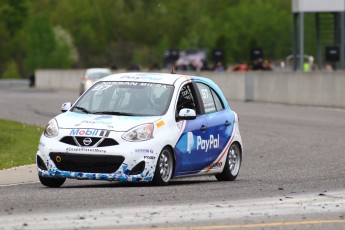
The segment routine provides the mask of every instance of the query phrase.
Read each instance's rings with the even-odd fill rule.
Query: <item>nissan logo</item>
[[[89,146],[92,142],[91,138],[84,138],[83,143],[85,144],[83,145]]]

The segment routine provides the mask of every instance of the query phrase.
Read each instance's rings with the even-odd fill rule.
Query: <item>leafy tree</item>
[[[10,53],[10,49],[9,51],[8,48],[10,45],[10,36],[5,27],[4,22],[3,24],[0,20],[0,51],[1,49],[0,56],[0,75],[1,77],[1,73],[5,70],[6,66],[5,65],[11,57]]]
[[[38,68],[66,68],[71,66],[71,58],[69,48],[66,44],[61,41],[58,42],[52,26],[49,22],[45,16],[38,16],[33,19],[29,25],[28,29],[30,32],[28,38],[28,42],[26,52],[27,57],[26,62],[27,69],[31,74]]]
[[[0,3],[0,15],[1,21],[3,21],[7,29],[11,36],[13,36],[16,32],[22,28],[23,24],[27,17],[28,12],[28,8],[27,1],[25,0],[2,0]]]
[[[172,49],[203,48],[210,54],[215,47],[224,49],[227,63],[233,63],[241,60],[250,61],[249,51],[254,45],[263,49],[265,58],[276,60],[286,57],[291,51],[291,18],[291,1],[273,0],[200,0],[196,1],[182,0],[92,0],[0,0],[0,74],[6,69],[5,64],[13,60],[17,63],[19,74],[27,77],[35,68],[68,68],[72,66],[80,68],[96,66],[110,66],[114,64],[120,67],[126,67],[135,61],[142,66],[147,66],[155,62],[161,63],[164,49]],[[305,38],[306,52],[311,53],[315,50],[314,25],[314,18],[308,15],[305,22],[306,34]]]
[[[20,76],[16,62],[13,60],[12,60],[7,64],[6,69],[2,76],[3,79],[18,79],[22,78]]]
[[[12,59],[17,59],[17,50],[19,46],[17,36],[18,33],[22,28],[28,16],[28,5],[26,0],[1,0],[0,3],[0,51],[1,49],[0,56],[0,77],[6,67],[5,64],[9,62]]]

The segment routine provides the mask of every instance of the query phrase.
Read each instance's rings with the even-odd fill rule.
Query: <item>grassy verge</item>
[[[35,155],[37,151],[40,136],[43,132],[43,128],[35,126],[27,125],[20,123],[12,121],[2,120],[0,118],[0,169],[10,168],[16,166],[35,163]]]

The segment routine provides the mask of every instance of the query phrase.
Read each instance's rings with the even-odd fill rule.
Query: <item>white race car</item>
[[[218,86],[211,80],[200,77],[158,73],[123,73],[110,75],[98,81],[79,98],[74,104],[64,103],[61,109],[63,113],[50,120],[40,140],[36,159],[37,163],[39,178],[42,184],[49,187],[59,187],[65,182],[66,178],[119,181],[128,182],[151,182],[158,185],[166,185],[173,178],[211,174],[221,181],[228,181],[235,180],[239,172],[242,159],[243,149],[237,114],[231,110],[224,96]]]

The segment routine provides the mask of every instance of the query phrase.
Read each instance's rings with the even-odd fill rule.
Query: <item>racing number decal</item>
[[[209,91],[207,89],[203,89],[202,88],[201,93],[203,99],[208,99],[209,97]]]

